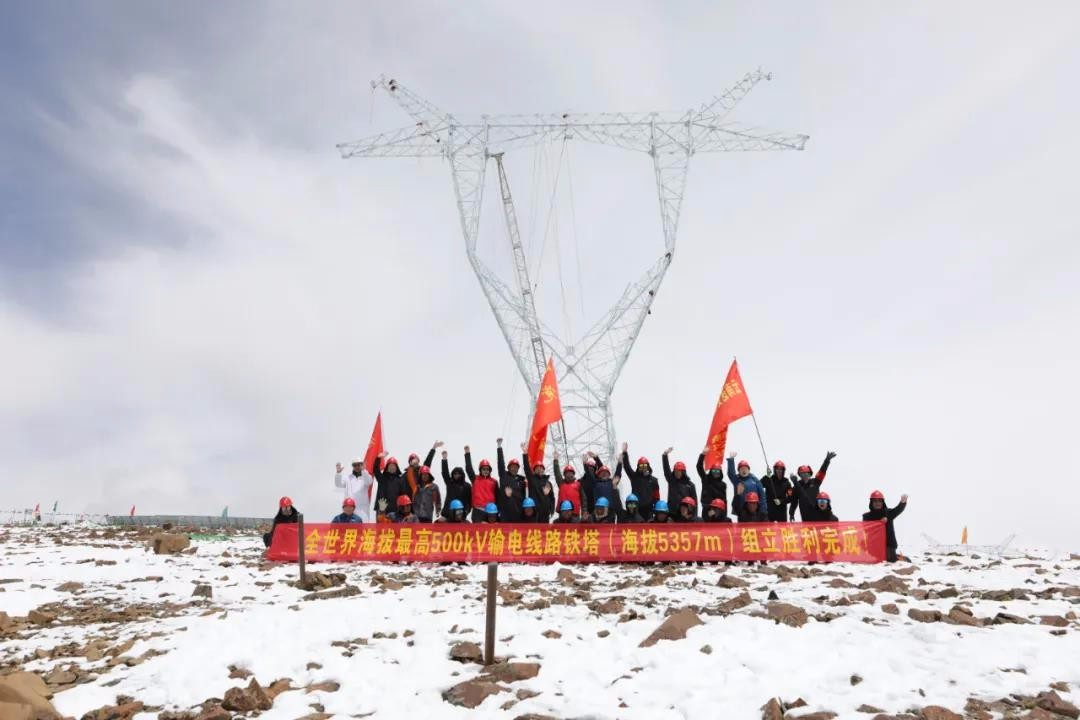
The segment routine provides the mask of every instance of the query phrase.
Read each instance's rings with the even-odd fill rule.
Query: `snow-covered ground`
[[[347,597],[303,599],[308,593],[293,586],[297,567],[263,564],[261,540],[251,535],[195,543],[195,554],[155,555],[147,549],[147,534],[85,528],[18,528],[0,533],[0,612],[0,673],[29,670],[51,680],[56,710],[75,718],[128,696],[150,708],[135,718],[193,709],[251,681],[229,667],[248,672],[264,687],[285,677],[295,689],[279,693],[261,718],[336,717],[518,717],[522,715],[611,718],[759,718],[768,699],[807,702],[789,716],[828,710],[842,717],[873,717],[856,710],[866,704],[895,715],[936,704],[962,713],[969,698],[991,701],[1014,694],[1033,697],[1056,685],[1063,700],[1080,703],[1080,560],[1072,558],[917,556],[911,566],[570,566],[501,566],[496,654],[509,660],[540,664],[537,676],[509,683],[472,710],[449,703],[443,692],[484,672],[482,666],[450,660],[450,647],[465,640],[483,645],[485,566],[311,566],[321,573],[344,573]],[[681,638],[639,647],[671,611],[692,608],[702,620]],[[769,593],[809,614],[804,625],[796,613],[791,625],[768,618]],[[953,620],[918,622],[907,614],[912,609],[952,613]],[[973,625],[956,605],[966,605],[978,622],[1005,613],[996,624]],[[22,617],[39,608],[55,621],[33,625]],[[196,585],[211,585],[212,599],[192,597]],[[792,610],[773,604],[774,616]]]

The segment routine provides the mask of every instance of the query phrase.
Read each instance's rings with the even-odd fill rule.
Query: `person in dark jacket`
[[[416,515],[421,523],[432,523],[436,514],[442,507],[441,493],[428,466],[421,466],[419,471],[420,483],[413,496]]]
[[[762,483],[766,490],[768,501],[766,510],[770,522],[788,522],[788,512],[797,502],[790,480],[786,476],[786,466],[780,459],[774,463],[771,474],[762,479]]]
[[[674,519],[678,523],[694,523],[702,521],[697,515],[697,502],[693,497],[687,496],[682,498],[678,507],[678,512]]]
[[[622,444],[621,462],[623,469],[631,483],[631,492],[639,498],[639,512],[647,521],[651,519],[654,511],[654,504],[661,499],[658,481],[653,475],[652,466],[646,457],[639,458],[636,466],[631,464],[628,455],[628,443]]]
[[[441,470],[442,478],[446,488],[446,497],[440,514],[445,520],[450,520],[451,504],[455,499],[465,506],[471,506],[472,496],[471,484],[467,481],[463,468],[457,466],[450,472],[448,461],[448,452],[442,451]]]
[[[558,510],[558,514],[554,521],[554,524],[576,524],[580,522],[580,518],[575,512],[572,504],[569,500],[564,500],[559,505]]]
[[[487,459],[482,459],[479,464],[479,474],[474,472],[471,459],[471,454],[469,446],[465,446],[464,451],[466,473],[471,483],[472,496],[471,501],[473,523],[483,523],[486,519],[486,504],[495,502],[497,494],[497,480],[492,474],[492,465]]]
[[[737,518],[739,522],[768,522],[768,516],[766,511],[761,506],[758,494],[755,492],[746,492],[737,514]]]
[[[611,510],[610,503],[606,497],[601,497],[596,500],[596,505],[593,512],[588,518],[588,522],[604,524],[613,524],[616,520],[616,515]]]
[[[361,517],[356,512],[356,503],[353,498],[347,497],[344,501],[342,507],[342,513],[334,517],[330,522],[334,524],[352,524],[350,523],[360,524],[363,522]]]
[[[668,504],[664,500],[659,500],[654,503],[652,518],[646,522],[653,524],[666,524],[675,522],[670,515]]]
[[[531,497],[526,497],[522,504],[522,522],[527,523],[536,523],[540,522],[537,510],[538,510],[536,501]]]
[[[494,502],[488,502],[484,509],[484,517],[483,522],[490,524],[499,523],[499,510],[498,505]]]
[[[731,523],[732,521],[728,515],[726,502],[720,498],[715,498],[710,503],[705,512],[704,519],[705,522],[722,523]]]
[[[757,477],[750,472],[750,464],[745,460],[739,461],[737,469],[735,463],[736,453],[731,453],[727,460],[728,475],[733,487],[732,501],[731,506],[736,516],[740,514],[745,495],[751,492],[755,493],[763,505],[767,505],[768,496],[764,486]]]
[[[819,522],[839,522],[838,518],[833,512],[831,504],[831,499],[827,492],[821,491],[817,496],[813,512],[810,517],[804,517],[804,521]]]
[[[547,524],[554,513],[555,503],[555,494],[549,475],[543,472],[543,464],[538,465],[540,472],[534,472],[529,469],[528,464],[527,450],[523,448],[523,458],[529,498],[534,501],[534,519],[530,520],[526,519],[525,522],[539,522]],[[554,467],[558,468],[558,458],[557,455],[554,459]]]
[[[506,462],[502,446],[502,440],[500,437],[497,441],[497,466],[499,478],[499,491],[495,499],[499,509],[500,522],[507,523],[516,523],[521,521],[521,506],[527,494],[527,482],[525,476],[519,472],[521,465],[520,461],[515,457]],[[539,473],[543,473],[542,464]]]
[[[807,521],[808,515],[813,516],[817,496],[825,477],[832,459],[836,457],[836,452],[829,451],[819,471],[815,475],[809,465],[800,466],[797,471],[798,477],[792,488],[797,502],[789,506],[789,518],[794,521],[796,509],[799,510],[801,519]]]
[[[618,513],[618,523],[641,523],[646,522],[639,512],[639,502],[637,496],[632,493],[627,496],[624,508]]]
[[[446,514],[436,519],[435,523],[441,523],[462,524],[468,522],[466,515],[465,505],[461,500],[455,499],[448,502],[448,510]]]
[[[896,562],[898,558],[897,551],[898,545],[894,527],[894,521],[906,508],[908,498],[906,494],[902,495],[899,503],[891,509],[886,506],[884,494],[876,490],[871,493],[869,504],[869,512],[862,514],[863,521],[886,521],[886,558],[888,562]]]
[[[700,499],[702,507],[711,507],[713,500],[720,498],[727,504],[727,486],[723,479],[723,465],[719,457],[713,462],[707,472],[704,467],[706,455],[703,451],[697,461],[696,468],[701,484],[701,494]]]
[[[589,451],[585,453],[584,464],[584,477],[581,482],[583,494],[582,500],[585,511],[591,513],[595,508],[595,501],[601,497],[606,497],[609,502],[609,507],[616,505],[618,477],[621,471],[617,469],[616,475],[613,479],[610,469],[594,452]]]
[[[426,466],[430,468],[433,462],[436,450],[445,444],[441,441],[436,441],[421,464],[420,458],[416,453],[412,453],[408,456],[407,465],[402,475],[402,492],[406,493],[415,499],[416,492],[422,487],[421,474],[421,468]]]
[[[408,495],[404,493],[397,498],[396,511],[392,517],[392,521],[396,523],[418,523],[419,519],[414,511],[414,507],[412,499]]]
[[[387,517],[395,512],[397,498],[403,493],[404,483],[396,458],[388,456],[387,452],[383,452],[376,456],[373,467],[373,473],[377,487],[375,501],[377,516],[385,522]]]
[[[681,461],[677,461],[672,469],[669,463],[669,455],[673,448],[669,447],[662,453],[662,464],[664,475],[668,485],[667,502],[670,507],[680,508],[683,498],[690,497],[694,499],[696,508],[697,496],[697,490],[695,485],[690,479],[686,471],[686,465]],[[681,514],[681,510],[676,511]]]
[[[272,527],[269,533],[263,535],[264,544],[267,548],[271,545],[274,531],[279,524],[294,524],[298,523],[299,512],[293,505],[291,500],[287,495],[279,499],[279,510],[273,519]]]

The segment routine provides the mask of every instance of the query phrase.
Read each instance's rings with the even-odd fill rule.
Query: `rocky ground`
[[[74,527],[0,530],[0,718],[182,719],[452,716],[523,718],[833,718],[1077,718],[1080,690],[1080,557],[917,556],[914,563],[891,566],[803,565],[502,566],[500,572],[496,665],[483,666],[484,566],[314,566],[307,587],[297,587],[297,567],[264,563],[260,539],[252,535],[193,541],[132,530]]]

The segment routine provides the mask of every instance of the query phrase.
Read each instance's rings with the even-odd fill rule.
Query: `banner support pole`
[[[485,631],[484,664],[489,666],[494,664],[494,653],[496,606],[497,576],[497,563],[489,562],[487,568],[486,624]]]
[[[301,585],[306,584],[306,563],[305,544],[304,517],[302,513],[298,515],[298,550],[299,580]]]

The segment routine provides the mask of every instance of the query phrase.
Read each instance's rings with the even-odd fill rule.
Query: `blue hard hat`
[[[459,500],[455,499],[450,502],[449,507],[450,511],[459,510],[464,510],[464,504]]]
[[[523,508],[535,508],[537,503],[531,498],[525,498],[522,505]]]
[[[638,497],[634,494],[632,493],[628,495],[626,499],[626,503],[639,503]]]
[[[654,512],[669,512],[668,504],[666,502],[661,500],[656,502],[654,506]]]
[[[607,508],[609,505],[609,500],[605,497],[601,497],[596,500],[595,507],[602,507]]]
[[[494,514],[498,514],[498,510],[497,506],[494,502],[490,502],[485,505],[484,512],[490,515]]]
[[[559,507],[560,512],[573,510],[573,504],[568,500],[563,500]]]

